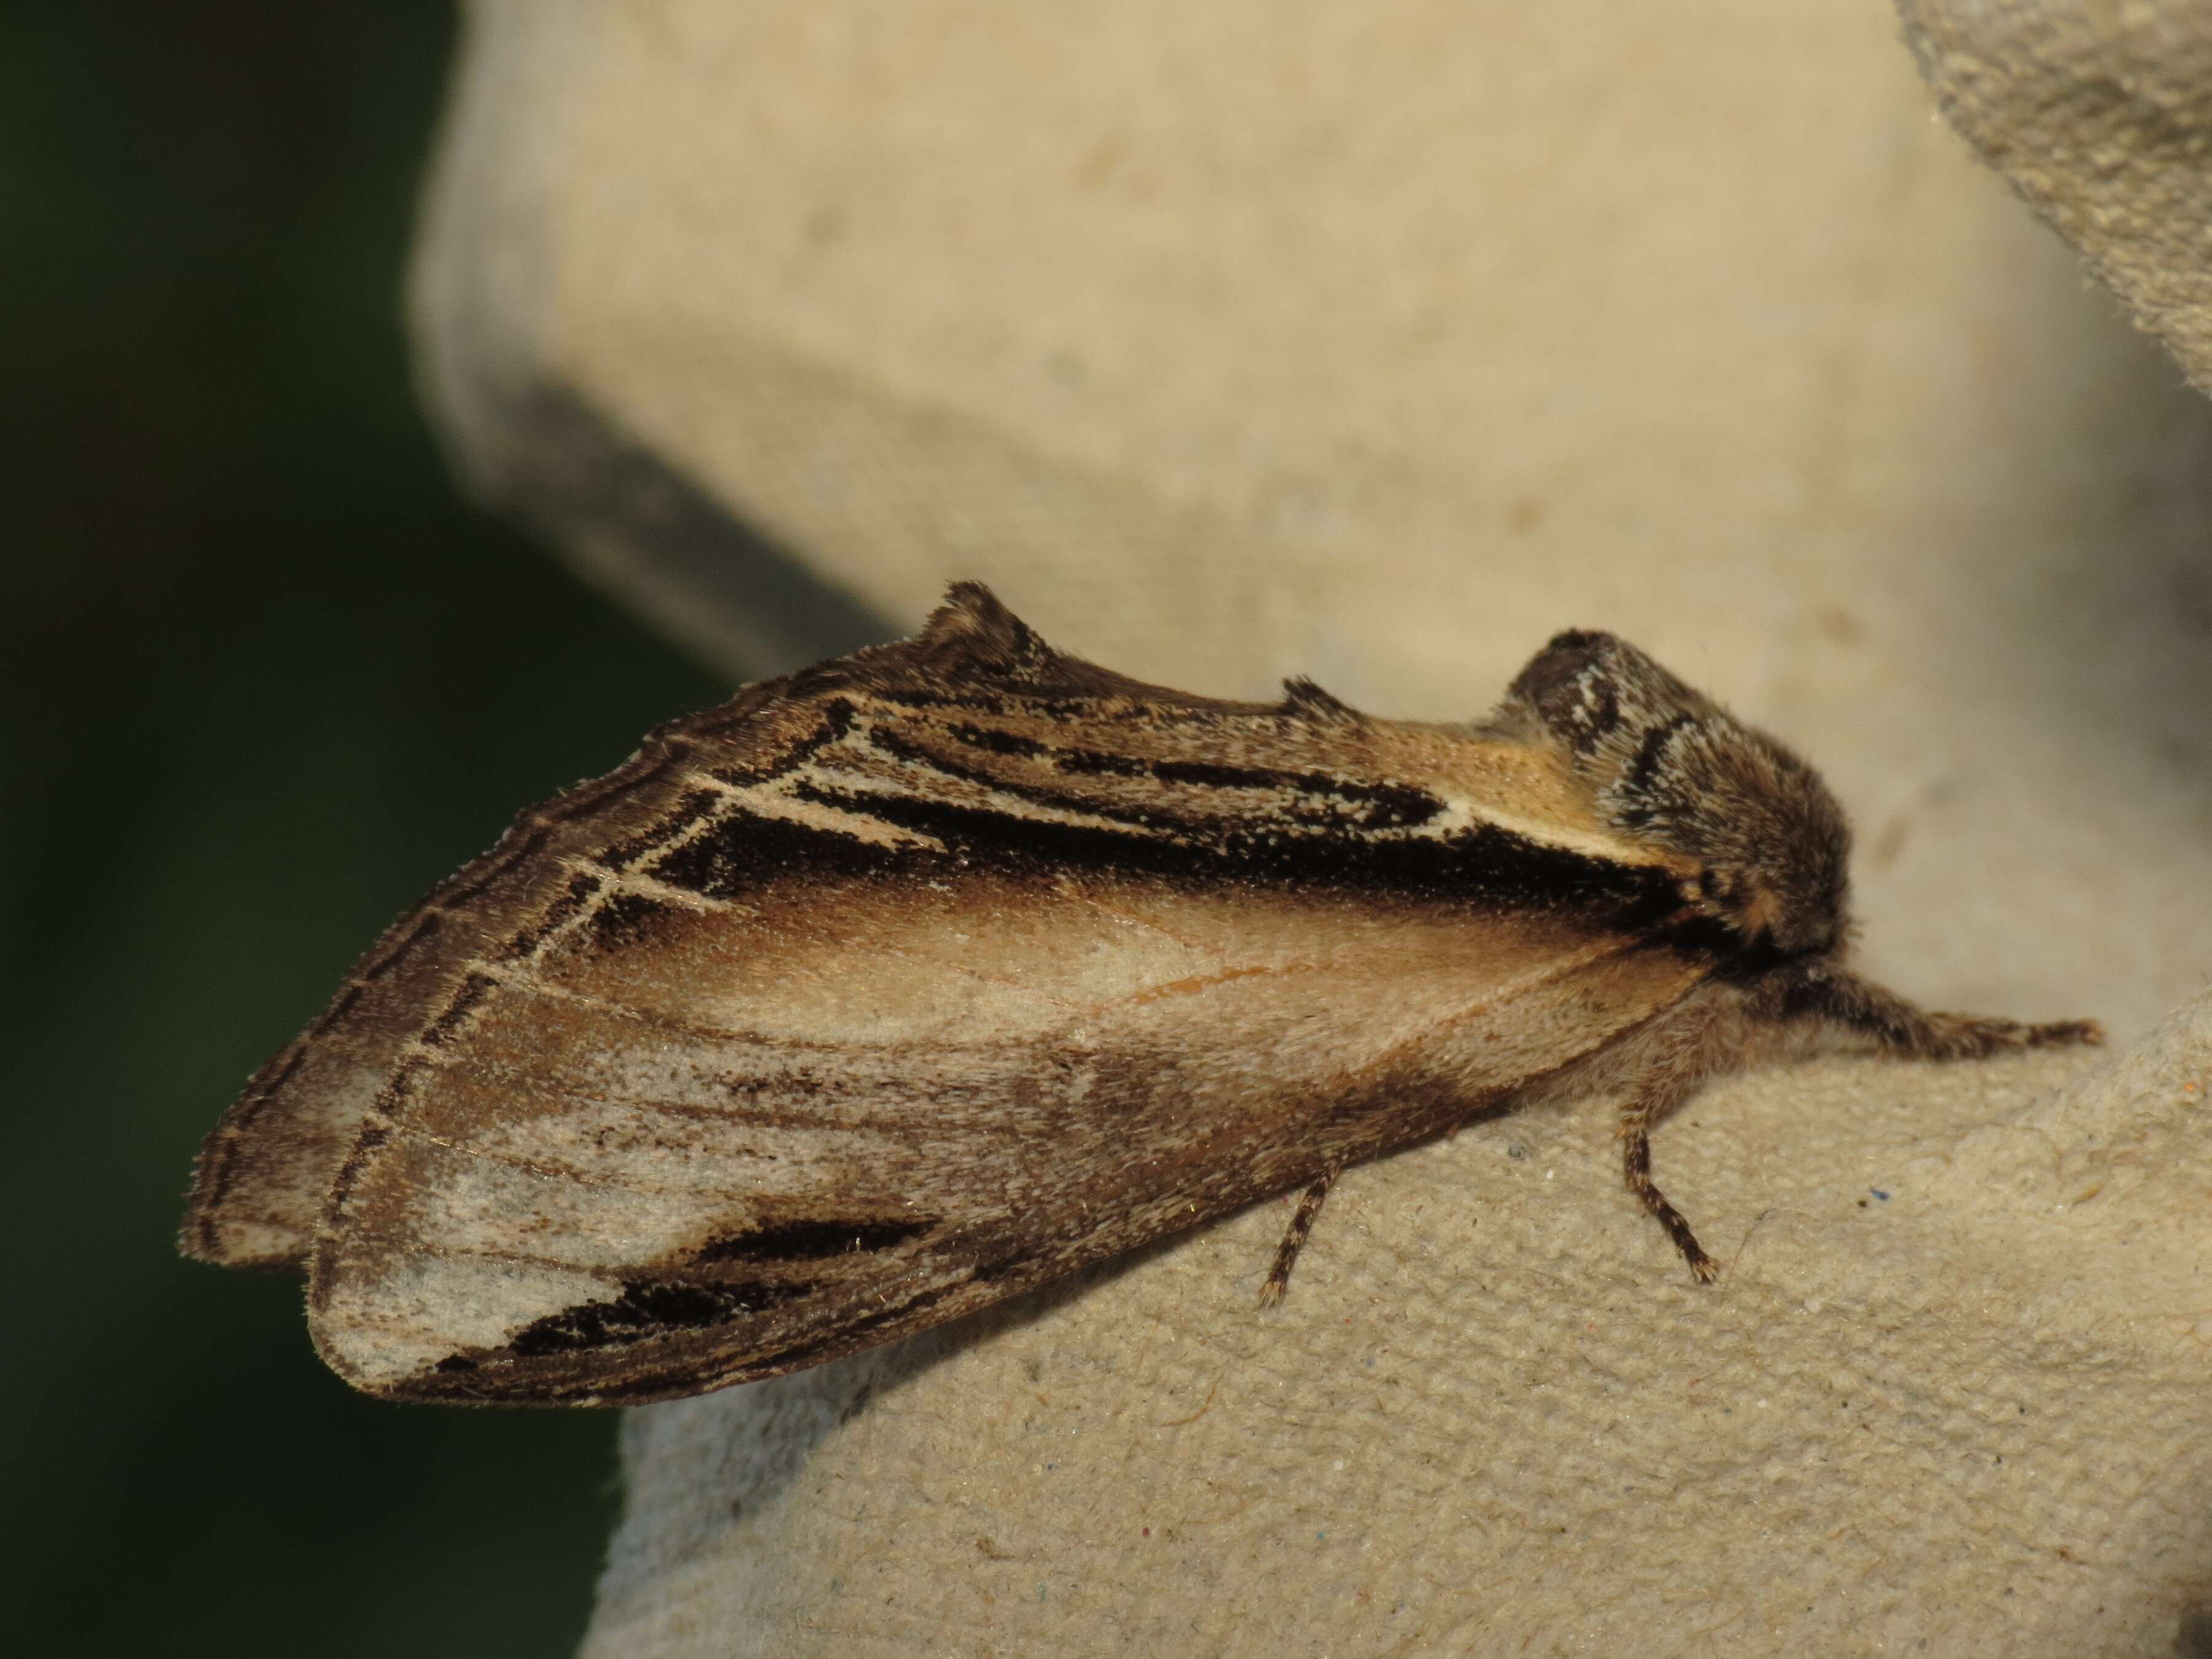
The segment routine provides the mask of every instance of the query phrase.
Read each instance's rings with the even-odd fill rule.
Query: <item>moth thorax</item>
[[[1850,832],[1842,811],[1815,772],[1775,740],[1718,713],[1679,722],[1643,752],[1654,758],[1625,769],[1601,794],[1602,807],[1622,830],[1698,860],[1704,867],[1695,902],[1749,944],[1766,945],[1790,955],[1830,951],[1841,935],[1846,894]]]
[[[1498,717],[1507,726],[1535,727],[1562,749],[1609,826],[1663,853],[1697,859],[1704,871],[1686,897],[1744,940],[1794,954],[1832,949],[1842,929],[1849,835],[1844,815],[1814,770],[1771,737],[1745,726],[1634,646],[1610,634],[1579,629],[1558,635],[1527,665],[1511,686]]]

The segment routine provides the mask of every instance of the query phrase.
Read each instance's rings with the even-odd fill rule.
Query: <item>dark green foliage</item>
[[[311,6],[218,3],[15,7],[0,19],[0,315],[5,328],[0,615],[0,1239],[7,1252],[2,1518],[11,1626],[25,1652],[546,1656],[575,1642],[611,1511],[611,1418],[392,1408],[349,1395],[309,1352],[294,1282],[189,1266],[171,1248],[192,1149],[250,1071],[320,1007],[354,956],[428,884],[493,840],[514,807],[617,762],[647,725],[723,693],[515,536],[460,504],[426,434],[409,381],[398,290],[411,212],[454,35],[446,7],[354,0]]]

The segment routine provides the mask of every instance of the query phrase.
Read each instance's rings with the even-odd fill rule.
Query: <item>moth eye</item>
[[[1715,871],[1708,867],[1700,871],[1698,877],[1698,889],[1702,896],[1709,899],[1718,896],[1723,890],[1723,884]]]

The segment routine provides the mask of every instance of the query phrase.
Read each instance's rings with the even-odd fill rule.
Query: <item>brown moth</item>
[[[1486,721],[1454,726],[1370,719],[1301,680],[1275,705],[1218,701],[1140,684],[1054,651],[979,585],[958,584],[919,637],[818,665],[658,730],[623,767],[537,808],[383,936],[308,1031],[260,1072],[204,1145],[183,1237],[186,1252],[213,1263],[305,1269],[313,1338],[333,1369],[369,1393],[414,1400],[588,1404],[663,1400],[794,1370],[941,1322],[1264,1198],[1307,1188],[1267,1285],[1277,1295],[1335,1172],[1514,1101],[1601,1088],[1618,1100],[1627,1185],[1705,1280],[1716,1266],[1650,1180],[1649,1129],[1705,1079],[1825,1032],[1917,1059],[2099,1039],[2098,1029],[1927,1012],[1843,967],[1848,831],[1840,809],[1807,765],[1611,635],[1565,632],[1533,659]]]

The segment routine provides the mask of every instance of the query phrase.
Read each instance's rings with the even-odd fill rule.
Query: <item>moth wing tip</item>
[[[179,1223],[174,1241],[177,1252],[185,1259],[216,1266],[234,1266],[223,1245],[213,1217],[194,1196]]]
[[[189,1206],[179,1228],[176,1243],[179,1255],[190,1261],[235,1270],[301,1273],[307,1269],[307,1243],[282,1226],[234,1218],[218,1207],[195,1199]]]
[[[365,1364],[329,1328],[311,1316],[310,1326],[317,1353],[329,1369],[352,1389],[369,1398],[400,1404],[469,1405],[539,1403],[528,1390],[501,1386],[496,1376],[487,1376],[477,1359],[458,1352],[443,1360],[403,1368]]]

